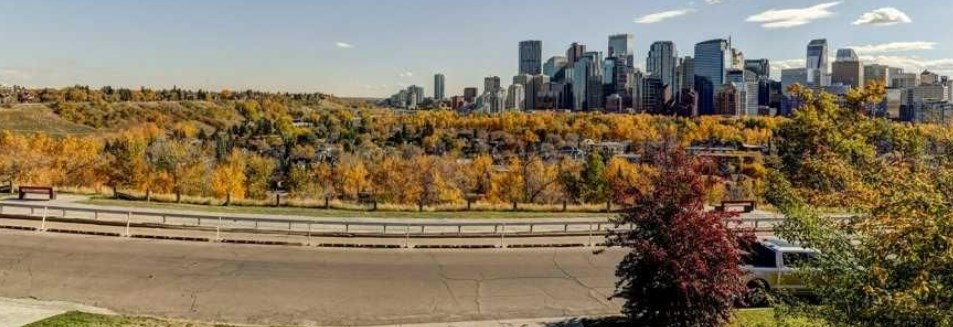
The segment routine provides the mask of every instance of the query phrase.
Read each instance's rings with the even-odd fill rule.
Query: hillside
[[[55,114],[48,106],[37,104],[31,104],[27,105],[19,105],[12,108],[0,108],[0,131],[29,132],[41,132],[53,135],[84,135],[96,132],[96,129],[86,126],[68,121]]]

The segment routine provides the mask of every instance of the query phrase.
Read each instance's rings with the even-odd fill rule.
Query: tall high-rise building
[[[836,55],[835,62],[839,61],[843,62],[860,61],[854,49],[849,48],[837,49]]]
[[[701,115],[707,115],[714,114],[714,109],[715,93],[716,87],[725,83],[725,76],[726,70],[731,66],[731,46],[729,40],[719,39],[714,39],[696,44],[695,48],[694,65],[694,70],[695,88],[698,94],[698,113]]]
[[[744,70],[752,72],[760,80],[766,80],[770,78],[770,64],[768,59],[752,59],[744,61]]]
[[[729,68],[736,69],[744,69],[745,62],[744,53],[736,48],[731,48],[731,67]]]
[[[479,93],[478,88],[474,87],[468,87],[464,89],[463,93],[464,101],[468,103],[473,103],[478,96]]]
[[[491,93],[501,89],[501,81],[500,77],[496,76],[491,76],[484,79],[484,93]]]
[[[788,95],[788,86],[795,84],[806,85],[808,78],[808,68],[794,68],[792,69],[783,69],[781,76],[781,84],[783,94]]]
[[[642,89],[640,93],[641,98],[640,99],[639,111],[654,114],[664,114],[664,104],[663,93],[667,86],[656,76],[647,75],[643,80],[641,85]]]
[[[746,115],[746,107],[745,107],[747,96],[747,90],[743,83],[729,83],[718,86],[716,101],[716,114],[728,116],[742,116]]]
[[[890,71],[889,67],[885,65],[874,64],[864,65],[864,83],[865,85],[872,82],[878,81],[884,83],[888,87],[890,87],[892,82],[891,80]]]
[[[925,69],[920,75],[920,85],[926,86],[929,85],[937,85],[941,84],[941,78],[938,74],[931,72]]]
[[[603,85],[602,56],[602,52],[586,52],[576,60],[573,70],[573,109],[579,111],[600,108],[602,104]]]
[[[567,58],[563,56],[553,56],[547,60],[543,67],[543,74],[551,78],[555,78],[558,73],[566,67],[567,63]]]
[[[525,99],[525,92],[523,84],[511,84],[508,88],[507,96],[506,101],[506,109],[512,109],[517,111],[521,111],[524,109]]]
[[[663,86],[670,86],[673,90],[681,87],[676,84],[677,77],[676,74],[678,59],[678,53],[675,44],[670,41],[657,41],[652,44],[646,60],[646,72],[649,77],[658,78],[661,82]]]
[[[683,90],[694,90],[694,60],[692,56],[687,56],[681,59],[678,70],[680,71],[681,75],[681,81],[679,84]]]
[[[586,46],[582,44],[576,43],[572,43],[566,53],[567,63],[568,67],[573,67],[578,59],[586,52]]]
[[[634,34],[618,34],[609,36],[608,47],[608,58],[624,58],[627,65],[634,66]]]
[[[864,79],[864,66],[856,54],[853,49],[838,49],[835,61],[832,65],[831,83],[858,88],[863,87]]]
[[[915,73],[901,73],[899,74],[891,74],[892,87],[905,89],[906,88],[912,88],[920,85],[920,80],[919,82],[920,75]]]
[[[809,42],[807,49],[807,54],[806,67],[808,74],[808,79],[807,84],[811,86],[830,86],[830,72],[829,57],[830,53],[827,41],[826,39],[816,39]]]
[[[751,71],[740,69],[730,69],[726,74],[726,82],[733,84],[736,89],[743,89],[744,96],[742,105],[743,111],[739,114],[747,116],[758,116],[759,98],[759,77]]]
[[[542,41],[536,40],[529,40],[527,41],[523,41],[519,43],[519,74],[523,74],[538,75],[542,73]]]
[[[445,75],[437,73],[434,77],[434,98],[439,101],[446,99],[445,90]]]

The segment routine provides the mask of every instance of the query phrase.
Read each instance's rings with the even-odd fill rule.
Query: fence
[[[606,219],[555,219],[546,221],[504,222],[489,220],[485,222],[463,221],[437,221],[429,220],[389,222],[385,219],[367,220],[241,217],[237,216],[138,210],[125,210],[72,206],[62,206],[38,204],[0,203],[0,215],[40,221],[39,226],[32,229],[46,231],[48,222],[71,223],[106,226],[117,236],[145,236],[133,234],[132,230],[181,230],[216,235],[208,240],[223,240],[223,233],[237,233],[267,235],[288,235],[306,238],[310,245],[312,237],[367,237],[383,239],[405,239],[404,245],[409,244],[409,238],[427,238],[499,238],[498,247],[506,247],[506,238],[582,237],[587,240],[584,245],[593,246],[597,238],[616,228],[627,229],[633,226],[617,227]],[[774,226],[784,220],[782,215],[748,215],[726,222],[730,228],[745,228],[764,233],[773,231]]]

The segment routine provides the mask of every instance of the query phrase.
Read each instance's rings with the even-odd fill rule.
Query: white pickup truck
[[[757,242],[744,256],[742,269],[746,271],[745,283],[747,290],[743,304],[747,306],[762,306],[768,303],[768,294],[773,291],[783,290],[798,293],[810,293],[796,273],[797,268],[805,266],[807,262],[815,260],[818,252],[813,250],[804,248],[776,238],[769,238]]]

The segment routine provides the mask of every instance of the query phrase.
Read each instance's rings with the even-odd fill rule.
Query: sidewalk
[[[71,311],[78,311],[88,313],[104,315],[116,315],[118,314],[109,310],[74,303],[55,301],[42,301],[31,299],[14,299],[0,298],[0,327],[19,327]],[[572,318],[545,318],[543,319],[518,319],[491,321],[449,322],[413,324],[383,325],[372,327],[583,327],[580,323],[572,322]]]
[[[0,298],[0,327],[18,327],[70,311],[79,311],[100,314],[115,314],[108,310],[73,303],[53,301],[42,301],[30,299],[12,299]]]

